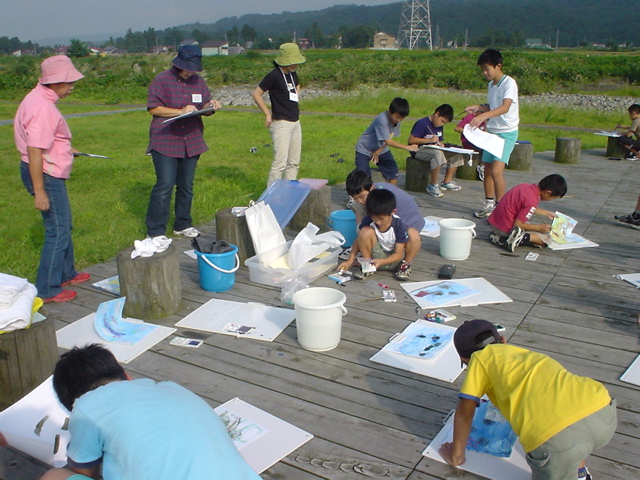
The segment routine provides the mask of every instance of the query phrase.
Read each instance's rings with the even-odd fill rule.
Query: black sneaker
[[[515,226],[511,231],[509,237],[506,239],[505,246],[509,252],[515,252],[515,248],[521,243],[523,238],[525,234],[524,230],[522,228]]]
[[[621,223],[625,224],[631,227],[636,229],[640,229],[640,218],[634,218],[633,214],[630,214],[626,215],[618,215],[614,216],[614,219]]]
[[[400,281],[407,281],[410,279],[411,271],[411,265],[408,263],[403,261],[399,267],[395,274],[395,278]]]

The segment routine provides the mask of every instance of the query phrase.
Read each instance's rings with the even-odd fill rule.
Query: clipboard
[[[169,118],[163,121],[162,124],[170,123],[176,120],[189,118],[191,117],[200,116],[206,114],[211,113],[215,114],[216,110],[212,107],[209,107],[198,110],[184,114]]]

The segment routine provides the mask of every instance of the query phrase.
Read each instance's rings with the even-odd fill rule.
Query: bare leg
[[[360,231],[358,235],[358,244],[359,250],[361,254],[363,259],[371,259],[372,250],[376,243],[377,239],[375,232],[373,228],[369,226],[364,226]]]
[[[446,184],[451,182],[454,175],[457,169],[457,167],[448,167],[446,171],[443,183],[445,183]]]
[[[506,192],[506,183],[504,179],[503,172],[506,165],[500,161],[494,161],[491,165],[490,177],[492,178],[492,183],[493,183],[496,202],[499,202]],[[485,183],[487,177],[485,171]]]
[[[431,169],[430,174],[430,183],[433,185],[437,185],[441,167],[437,166],[436,168]]]
[[[405,248],[405,256],[404,261],[410,264],[419,251],[421,247],[421,237],[417,229],[413,228],[408,228],[408,232],[409,240]]]
[[[489,163],[483,162],[484,168],[484,180],[483,184],[485,193],[485,198],[495,198],[495,192],[494,181],[492,175],[492,168],[495,163]]]

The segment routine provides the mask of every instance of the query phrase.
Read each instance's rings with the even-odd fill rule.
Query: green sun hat
[[[298,45],[294,43],[285,43],[280,46],[280,51],[274,62],[280,66],[287,66],[301,64],[306,61],[305,57],[301,54]]]

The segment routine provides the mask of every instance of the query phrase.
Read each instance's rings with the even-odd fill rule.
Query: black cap
[[[178,54],[174,59],[172,63],[179,69],[194,72],[198,72],[202,71],[202,67],[201,60],[202,56],[201,49],[195,45],[183,45],[178,49]]]
[[[488,344],[501,342],[501,337],[494,324],[486,320],[478,319],[466,321],[455,331],[453,340],[456,350],[461,358],[470,358],[471,354],[483,348]],[[493,335],[486,340],[477,344],[476,339],[481,333],[489,332]]]

